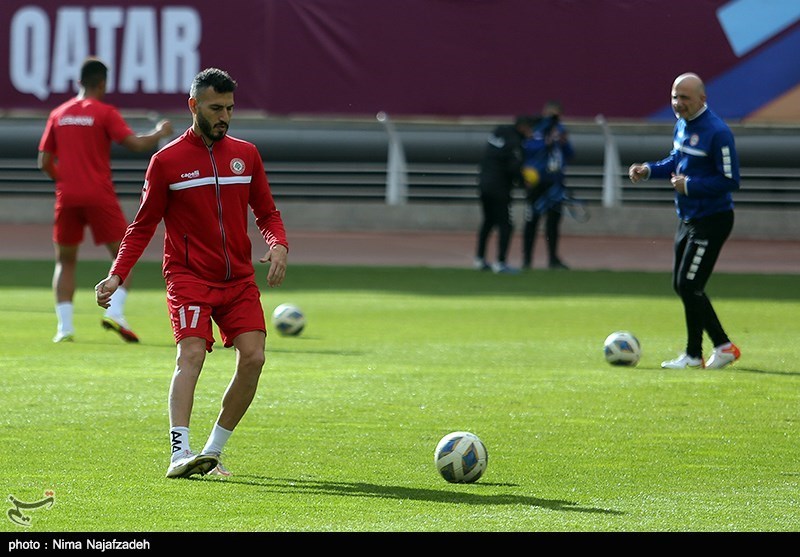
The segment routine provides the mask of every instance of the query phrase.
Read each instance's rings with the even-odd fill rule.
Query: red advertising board
[[[709,102],[727,119],[746,119],[758,115],[767,119],[800,120],[798,103],[800,28],[797,1],[713,0],[422,0],[284,0],[102,1],[4,0],[0,5],[0,110],[48,110],[75,93],[78,70],[86,55],[99,55],[111,68],[109,101],[124,109],[183,110],[193,74],[210,65],[227,69],[240,85],[236,95],[237,108],[279,115],[371,115],[383,110],[395,116],[491,117],[538,111],[546,99],[559,98],[569,116],[668,120],[670,83],[680,72],[697,71],[709,86]],[[776,4],[783,9],[764,10],[763,6]]]

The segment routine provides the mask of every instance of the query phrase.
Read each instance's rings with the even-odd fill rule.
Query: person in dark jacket
[[[482,221],[478,233],[475,260],[475,268],[481,270],[492,270],[497,273],[508,273],[514,270],[507,265],[507,259],[513,228],[511,216],[512,190],[523,183],[521,172],[523,157],[522,142],[531,135],[534,118],[530,116],[517,116],[513,124],[497,126],[489,137],[480,165],[479,180],[479,191],[482,214]],[[490,265],[486,258],[488,238],[494,229],[498,231],[498,247],[495,264]]]

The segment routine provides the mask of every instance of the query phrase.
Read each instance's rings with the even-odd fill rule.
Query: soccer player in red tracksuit
[[[177,346],[177,358],[169,395],[171,458],[167,478],[212,474],[231,475],[220,461],[222,450],[254,398],[265,357],[266,324],[252,261],[252,248],[247,230],[250,207],[270,251],[259,261],[270,264],[266,281],[271,288],[281,285],[285,275],[288,247],[283,221],[272,196],[261,157],[255,145],[226,135],[234,106],[235,81],[223,70],[211,67],[199,73],[192,82],[188,104],[193,116],[193,125],[183,135],[162,148],[151,159],[146,173],[140,209],[128,228],[108,277],[96,285],[96,301],[102,308],[139,259],[162,219],[165,226],[163,269],[170,317]],[[222,399],[221,411],[201,453],[192,452],[189,442],[189,426],[195,389],[206,355],[214,345],[212,319],[218,326],[224,346],[233,346],[237,352],[236,371]]]
[[[110,164],[111,142],[115,142],[134,152],[154,150],[159,141],[172,135],[173,131],[170,121],[162,120],[149,134],[135,134],[115,107],[104,102],[107,84],[107,65],[95,58],[88,58],[81,66],[79,94],[56,108],[49,115],[39,146],[38,167],[55,182],[56,196],[53,234],[56,256],[53,280],[58,326],[53,342],[70,342],[74,340],[73,301],[76,285],[75,277],[78,253],[87,225],[91,230],[96,245],[106,245],[111,257],[115,257],[128,223],[115,193]],[[130,282],[130,278],[117,291],[101,322],[104,328],[115,331],[127,342],[138,342],[138,338],[130,328],[124,316],[124,307]]]

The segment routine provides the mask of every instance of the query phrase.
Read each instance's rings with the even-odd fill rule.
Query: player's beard
[[[221,140],[226,134],[228,128],[227,124],[219,123],[216,127],[211,124],[210,120],[206,119],[198,110],[197,117],[197,123],[202,133],[209,139],[215,142]]]

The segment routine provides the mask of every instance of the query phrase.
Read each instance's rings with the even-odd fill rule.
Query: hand
[[[642,180],[646,180],[650,174],[649,168],[644,164],[634,164],[629,167],[628,175],[632,183],[637,183]]]
[[[680,174],[673,174],[671,178],[671,182],[673,187],[678,194],[686,195],[686,186],[687,176]]]
[[[112,295],[118,288],[121,282],[120,277],[115,274],[109,276],[100,282],[95,286],[96,300],[97,304],[101,307],[106,308],[110,307],[110,300]]]
[[[172,136],[174,132],[172,124],[169,120],[160,120],[156,126],[156,130],[160,135],[160,137],[165,138]]]
[[[284,279],[287,265],[288,253],[287,247],[276,243],[264,257],[259,260],[262,263],[270,262],[270,265],[267,277],[267,282],[270,287],[277,287],[281,285]]]

